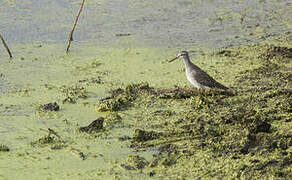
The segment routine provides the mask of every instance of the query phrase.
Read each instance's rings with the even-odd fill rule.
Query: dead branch
[[[67,45],[66,53],[68,54],[71,43],[72,40],[73,42],[73,35],[75,28],[77,24],[77,22],[78,20],[84,5],[85,0],[82,0],[82,3],[79,10],[78,15],[77,15],[73,25],[73,27],[69,35],[69,37]]]
[[[10,58],[12,58],[12,55],[10,50],[4,39],[2,35],[0,33],[0,38],[4,46],[8,53]]]

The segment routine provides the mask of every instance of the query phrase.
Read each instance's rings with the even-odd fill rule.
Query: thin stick
[[[0,38],[9,55],[10,58],[12,58],[12,55],[9,48],[1,34],[0,33]]]
[[[67,45],[66,53],[68,54],[71,43],[72,40],[73,42],[73,33],[74,31],[78,20],[84,5],[85,0],[83,0],[79,10],[78,15],[77,15],[72,29],[69,35],[69,37]]]

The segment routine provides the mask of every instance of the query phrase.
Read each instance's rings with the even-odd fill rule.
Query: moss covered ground
[[[275,178],[292,179],[292,133],[291,129],[292,115],[292,45],[290,40],[287,46],[264,43],[227,49],[206,55],[224,59],[224,66],[240,63],[250,67],[235,70],[239,73],[233,79],[233,87],[237,92],[236,96],[222,93],[212,93],[208,91],[195,91],[180,89],[169,90],[152,87],[148,83],[132,84],[123,89],[119,88],[111,91],[111,96],[98,102],[96,106],[97,111],[109,111],[114,112],[135,110],[135,118],[130,124],[135,131],[132,137],[127,140],[131,142],[131,147],[139,151],[149,151],[157,149],[152,159],[146,163],[144,158],[129,156],[125,164],[120,165],[130,171],[137,171],[142,169],[151,177],[174,179],[190,179],[194,177],[206,179],[214,178],[218,179],[264,179]]]

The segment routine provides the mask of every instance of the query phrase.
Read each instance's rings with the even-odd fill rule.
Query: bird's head
[[[189,56],[187,51],[180,51],[177,56],[173,59],[168,62],[171,62],[181,57],[183,58],[187,58],[188,60]]]

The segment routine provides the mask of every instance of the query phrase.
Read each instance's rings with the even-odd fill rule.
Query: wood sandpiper
[[[181,57],[185,65],[185,68],[186,76],[189,82],[197,88],[200,89],[221,89],[226,90],[230,89],[226,87],[215,80],[209,75],[207,73],[191,62],[187,51],[180,51],[177,56],[173,59],[168,62],[171,62]]]

